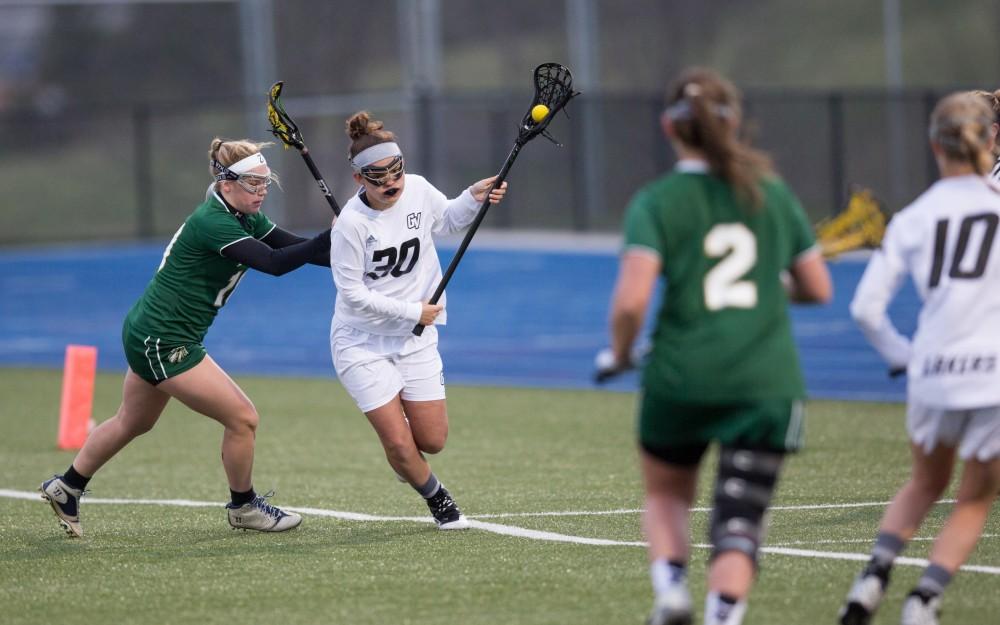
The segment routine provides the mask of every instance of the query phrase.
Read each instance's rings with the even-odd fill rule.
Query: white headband
[[[363,150],[350,160],[352,167],[355,171],[359,171],[363,168],[369,166],[374,163],[389,157],[402,156],[400,148],[395,142],[384,142],[372,146]]]
[[[246,157],[227,167],[228,170],[236,174],[243,174],[247,173],[252,169],[261,165],[268,165],[262,153],[257,152]]]

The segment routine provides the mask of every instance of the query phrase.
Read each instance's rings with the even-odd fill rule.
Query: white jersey
[[[892,368],[906,368],[908,376],[908,397],[925,405],[945,409],[968,409],[1000,404],[1000,249],[997,231],[1000,220],[1000,192],[987,177],[968,175],[941,179],[891,219],[880,249],[873,255],[856,290],[850,311],[865,334]],[[910,274],[923,303],[913,341],[899,334],[886,313],[887,306],[900,287],[906,274]]]
[[[451,201],[421,176],[406,174],[404,188],[397,202],[386,210],[371,209],[357,194],[347,202],[333,228],[331,236],[331,267],[337,292],[333,324],[342,324],[368,333],[389,336],[408,336],[420,318],[423,301],[429,300],[443,276],[432,234],[447,234],[464,229],[475,217],[478,205],[468,189]],[[442,310],[434,322],[437,326],[447,322],[446,310]],[[445,306],[447,300],[443,294],[438,303]]]

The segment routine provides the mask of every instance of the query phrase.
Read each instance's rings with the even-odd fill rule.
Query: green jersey
[[[651,354],[643,375],[643,386],[663,398],[692,403],[715,403],[803,397],[804,386],[790,327],[787,297],[779,276],[802,253],[814,246],[813,231],[797,199],[781,181],[769,178],[763,182],[764,204],[754,211],[739,205],[729,184],[699,168],[688,168],[672,173],[642,188],[628,205],[625,223],[625,247],[652,252],[660,258],[666,283],[664,302],[656,320]]]
[[[159,268],[143,294],[129,312],[127,321],[134,329],[172,344],[200,343],[217,314],[246,272],[247,267],[222,255],[222,250],[233,243],[250,237],[261,239],[273,230],[274,224],[263,214],[234,215],[213,192],[185,221],[165,249]]]

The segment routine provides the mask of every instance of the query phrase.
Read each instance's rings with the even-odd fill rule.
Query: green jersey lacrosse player
[[[308,263],[329,267],[329,229],[309,240],[278,228],[260,210],[274,177],[260,149],[270,144],[213,139],[209,152],[210,170],[214,178],[204,200],[174,234],[150,283],[125,318],[121,335],[128,365],[119,412],[95,428],[66,472],[42,483],[41,491],[69,536],[82,536],[78,502],[93,474],[136,436],[151,430],[171,397],[223,424],[222,458],[232,498],[227,507],[229,524],[236,528],[278,532],[294,528],[302,521],[300,515],[280,510],[254,491],[251,474],[258,414],[249,398],[206,352],[202,340],[215,318],[249,268],[278,276]]]
[[[631,367],[631,351],[659,277],[666,281],[664,301],[656,321],[651,350],[643,371],[638,412],[638,436],[646,495],[645,527],[648,540],[655,602],[649,623],[692,623],[692,605],[686,582],[689,555],[689,510],[694,502],[699,464],[710,442],[721,446],[710,532],[712,551],[707,588],[705,625],[740,625],[755,571],[764,518],[785,454],[800,447],[804,387],[787,311],[788,301],[825,302],[833,296],[830,277],[798,200],[771,171],[767,157],[740,141],[741,111],[739,92],[727,80],[706,69],[689,69],[669,88],[661,125],[679,159],[673,172],[639,190],[627,210],[623,252],[611,306],[611,351],[598,366],[612,372]]]

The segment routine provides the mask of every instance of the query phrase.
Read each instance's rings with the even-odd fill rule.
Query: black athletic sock
[[[69,487],[82,491],[85,489],[91,478],[83,475],[76,471],[72,464],[62,476],[62,481]]]
[[[252,487],[249,491],[241,492],[234,491],[230,489],[232,505],[236,506],[241,506],[251,502],[256,496],[254,489]]]

